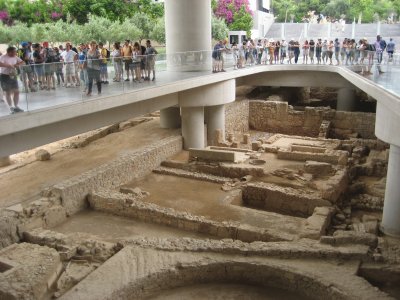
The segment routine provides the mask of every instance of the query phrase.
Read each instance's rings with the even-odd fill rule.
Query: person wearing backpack
[[[133,70],[131,71],[132,58],[133,50],[131,45],[130,44],[130,40],[126,40],[123,47],[122,46],[121,52],[124,64],[127,77],[125,80],[126,81],[130,81],[129,76],[130,72],[132,73],[132,77],[134,81],[134,75]]]
[[[102,42],[99,42],[98,46],[101,57],[100,64],[100,71],[101,83],[104,84],[108,84],[109,82],[108,80],[107,63],[109,56],[109,52],[104,46]]]
[[[47,87],[48,92],[51,89],[55,90],[55,76],[54,76],[56,68],[55,67],[55,57],[56,55],[54,49],[49,47],[49,43],[44,41],[43,46],[43,56],[45,61],[44,72],[45,80]]]
[[[44,80],[44,67],[43,62],[44,64],[44,58],[43,58],[40,44],[37,43],[33,45],[33,54],[32,54],[34,66],[34,71],[35,71],[38,83],[41,90],[45,87],[43,86]]]
[[[25,65],[20,68],[21,72],[20,80],[21,80],[24,86],[25,92],[31,91],[32,92],[36,92],[36,88],[35,90],[34,85],[33,70],[31,64],[32,64],[31,57],[31,52],[29,47],[29,43],[25,42],[21,42],[21,47],[18,52],[18,56],[20,59],[24,61]]]

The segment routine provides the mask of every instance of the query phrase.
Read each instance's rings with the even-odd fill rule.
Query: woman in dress
[[[100,59],[101,55],[97,48],[97,45],[95,41],[90,42],[90,47],[87,53],[87,64],[88,80],[89,82],[88,87],[87,96],[91,96],[92,94],[93,80],[94,82],[95,79],[99,96],[101,93],[100,66]]]

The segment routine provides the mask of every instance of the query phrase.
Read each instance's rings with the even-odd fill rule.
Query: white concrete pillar
[[[355,33],[356,23],[357,22],[353,21],[352,26],[352,31],[351,38],[354,39],[355,39]]]
[[[392,144],[390,147],[386,185],[384,204],[383,213],[383,217],[381,225],[381,230],[386,234],[392,236],[400,237],[400,147],[396,146]]]
[[[308,38],[308,23],[304,23],[304,27],[303,30],[304,34],[304,38]]]
[[[221,105],[211,106],[205,107],[205,112],[207,128],[207,135],[208,145],[215,146],[217,143],[217,141],[214,141],[215,137],[215,131],[219,128],[222,132],[223,139],[225,136],[225,105]]]
[[[172,70],[191,71],[210,70],[211,66],[211,53],[212,47],[211,43],[212,39],[211,32],[211,0],[165,0],[166,45],[167,61],[167,69]],[[189,51],[201,51],[201,53],[184,53]]]
[[[356,107],[356,105],[355,90],[350,88],[341,88],[338,90],[337,99],[337,106],[336,110],[341,111],[354,111]]]
[[[168,107],[170,108],[161,109],[160,112],[160,124],[161,128],[172,129],[176,128],[180,128],[181,124],[180,108],[178,107]]]
[[[9,165],[11,164],[10,157],[8,156],[4,156],[6,157],[0,157],[0,167],[4,167]]]
[[[184,142],[184,149],[187,150],[190,148],[205,148],[204,129],[204,107],[181,107],[182,127],[182,134]]]

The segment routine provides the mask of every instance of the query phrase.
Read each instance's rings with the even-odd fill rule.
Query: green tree
[[[164,17],[162,17],[157,20],[150,34],[150,37],[151,39],[156,41],[161,44],[165,44],[166,40],[165,33],[165,21]]]
[[[150,34],[152,30],[154,25],[154,21],[152,21],[148,15],[144,13],[136,13],[129,19],[130,23],[140,30],[139,41],[140,43],[143,39],[147,39],[150,38]]]
[[[234,14],[233,19],[234,21],[229,25],[229,29],[233,31],[240,30],[246,31],[248,36],[251,36],[251,30],[253,27],[253,20],[252,15],[247,12],[246,11],[244,7],[242,7],[239,11]]]
[[[225,20],[221,18],[217,18],[216,16],[212,16],[212,38],[215,40],[222,40],[228,37],[229,31],[229,29],[225,22]]]

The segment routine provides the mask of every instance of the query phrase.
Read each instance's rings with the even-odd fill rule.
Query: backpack
[[[110,57],[110,52],[107,48],[106,50],[107,52],[106,56],[108,60]]]
[[[20,48],[19,50],[18,48],[17,55],[20,59],[24,60],[24,54],[25,52],[23,48]]]
[[[56,61],[56,55],[55,51],[51,48],[46,48],[46,63],[52,63]]]

